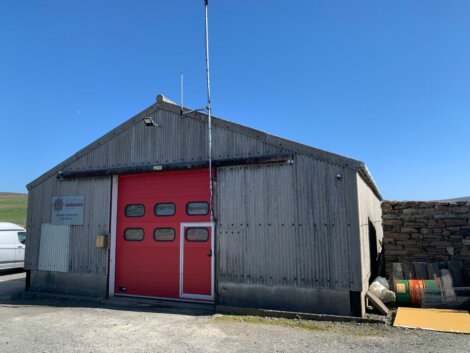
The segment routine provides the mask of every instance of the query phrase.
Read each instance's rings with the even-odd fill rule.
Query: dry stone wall
[[[393,262],[414,262],[421,261],[425,262],[448,261],[463,261],[463,274],[466,285],[470,285],[470,202],[405,202],[387,201],[382,203],[382,211],[384,235],[383,240],[386,275],[391,276]]]

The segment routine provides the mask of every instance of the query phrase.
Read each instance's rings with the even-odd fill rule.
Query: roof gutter
[[[61,180],[86,177],[94,177],[116,175],[121,175],[141,173],[165,171],[172,171],[194,169],[208,168],[209,165],[207,160],[197,161],[178,163],[170,163],[155,165],[147,165],[131,167],[110,168],[102,169],[83,170],[59,171],[57,174],[57,178]],[[232,159],[216,160],[213,161],[213,167],[221,167],[241,165],[260,164],[285,163],[292,164],[294,156],[291,154],[278,154],[274,155],[270,155]]]
[[[375,182],[366,165],[362,164],[363,165],[359,167],[358,172],[359,174],[365,181],[374,193],[379,199],[381,201],[383,201],[382,195],[381,195]]]

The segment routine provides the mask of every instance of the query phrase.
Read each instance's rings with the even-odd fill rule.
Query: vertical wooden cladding
[[[281,285],[311,288],[326,288],[342,290],[349,290],[360,277],[351,273],[351,261],[357,261],[360,265],[360,259],[351,260],[351,242],[358,240],[357,229],[354,225],[352,208],[356,207],[355,188],[355,172],[348,169],[300,155],[296,155],[294,164],[279,164],[267,166],[227,167],[218,169],[217,195],[218,241],[218,281],[251,284],[257,284],[277,286]],[[337,173],[342,175],[340,182],[336,177]]]
[[[25,258],[25,266],[29,269],[38,269],[39,244],[42,224],[51,222],[52,197],[59,195],[74,195],[78,194],[85,195],[84,220],[84,225],[71,226],[69,272],[106,274],[107,268],[107,249],[95,248],[95,236],[102,234],[109,234],[111,177],[96,177],[62,181],[55,178],[50,178],[33,188],[29,192],[28,219],[28,234]]]

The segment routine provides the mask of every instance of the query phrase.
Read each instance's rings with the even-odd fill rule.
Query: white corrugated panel
[[[70,225],[62,225],[42,224],[40,244],[39,263],[38,269],[41,270],[47,271],[68,272],[69,264]]]

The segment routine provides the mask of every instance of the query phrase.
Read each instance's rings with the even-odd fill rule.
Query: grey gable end
[[[286,151],[303,154],[310,157],[341,166],[349,167],[360,172],[362,176],[380,199],[381,197],[377,187],[365,165],[363,162],[332,153],[282,138],[248,127],[215,117],[213,117],[213,126],[219,129],[224,129],[237,134],[254,139],[268,145],[272,146],[273,151]],[[29,189],[48,178],[55,175],[60,171],[66,170],[76,161],[85,157],[107,143],[111,140],[116,138],[136,124],[139,124],[145,117],[152,116],[157,116],[159,111],[165,111],[180,114],[180,107],[175,104],[162,101],[154,104],[112,130],[103,136],[82,149],[70,157],[31,182],[26,186]],[[199,112],[194,112],[183,116],[179,119],[192,119],[198,121],[207,123],[207,115]],[[214,156],[215,160],[222,158],[222,155],[217,156],[217,145],[213,148],[216,152]],[[216,142],[217,132],[215,132],[213,137]],[[96,168],[97,166],[88,166]],[[156,162],[162,163],[163,161]]]

